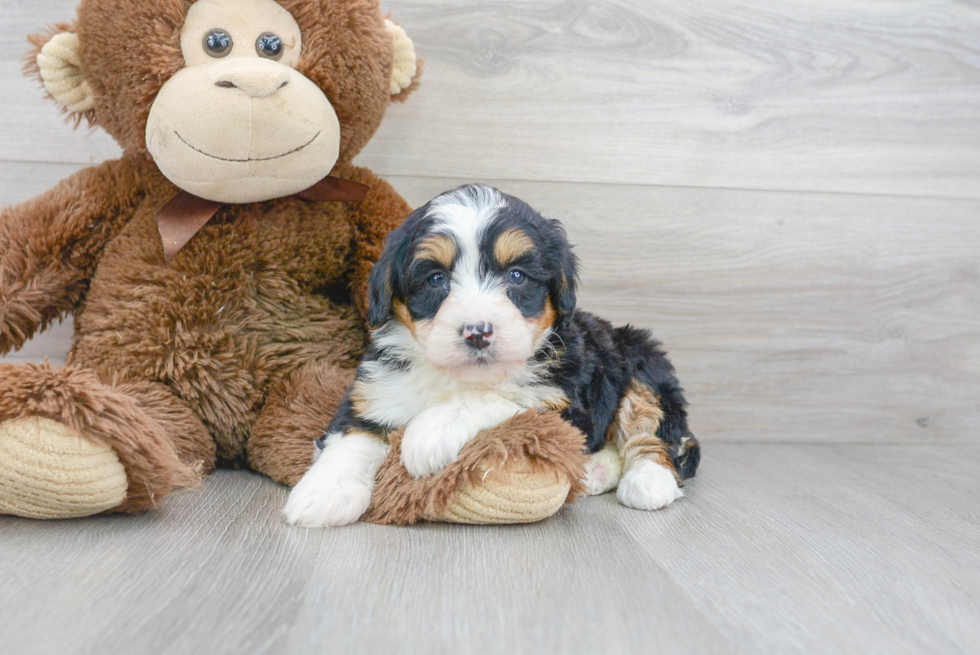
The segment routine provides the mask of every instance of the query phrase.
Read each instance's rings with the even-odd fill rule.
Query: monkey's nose
[[[485,348],[492,344],[493,336],[493,325],[487,322],[481,322],[471,325],[465,325],[462,331],[462,335],[467,345],[475,349],[480,350]]]
[[[211,77],[216,87],[223,88],[237,88],[251,97],[267,97],[288,84],[288,72],[284,70],[269,69],[265,66],[252,66],[245,64],[232,67],[225,67],[219,72]]]

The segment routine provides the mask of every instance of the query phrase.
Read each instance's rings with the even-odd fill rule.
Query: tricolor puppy
[[[586,481],[591,494],[618,488],[618,501],[630,507],[652,510],[664,507],[682,495],[680,484],[695,473],[700,458],[698,442],[687,430],[685,402],[670,362],[648,332],[627,326],[618,328],[575,307],[576,261],[559,222],[543,218],[524,202],[487,186],[469,185],[439,196],[408,217],[390,236],[370,278],[372,347],[360,366],[351,389],[317,447],[314,464],[291,493],[285,511],[290,523],[313,527],[355,522],[369,506],[376,474],[387,452],[386,434],[405,425],[401,462],[415,478],[441,472],[478,433],[530,408],[551,407],[584,432],[593,458]]]

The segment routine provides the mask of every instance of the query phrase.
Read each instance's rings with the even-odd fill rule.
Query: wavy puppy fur
[[[377,451],[395,434],[397,458],[403,469],[390,465],[376,492],[382,495],[380,516],[387,520],[412,521],[445,509],[446,498],[458,491],[463,470],[487,472],[471,459],[485,439],[499,439],[509,419],[528,410],[551,409],[585,436],[586,453],[595,454],[612,442],[624,464],[618,498],[624,505],[644,509],[660,509],[682,495],[680,484],[695,473],[700,451],[687,426],[684,398],[669,359],[648,331],[626,326],[618,328],[576,307],[577,263],[560,223],[545,219],[522,201],[483,185],[468,185],[437,197],[415,212],[392,233],[371,275],[369,319],[373,330],[371,348],[359,366],[353,386],[317,447],[332,465],[311,468],[311,482],[295,492],[294,516],[302,525],[339,524],[350,518],[352,503],[339,498],[314,499],[308,490],[352,486],[332,448],[349,434],[374,436]],[[615,479],[606,484],[587,479],[585,489],[610,489]],[[370,479],[358,468],[358,480]],[[356,498],[368,497],[359,486]]]

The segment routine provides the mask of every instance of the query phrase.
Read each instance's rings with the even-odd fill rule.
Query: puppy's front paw
[[[287,522],[292,525],[309,528],[337,527],[356,522],[370,505],[372,490],[369,486],[356,483],[341,484],[319,487],[313,484],[302,486],[302,481],[290,494],[284,510]]]
[[[411,476],[417,478],[438,473],[455,460],[464,446],[474,435],[465,433],[453,422],[446,420],[434,412],[422,412],[407,425],[401,444],[401,461]]]
[[[369,507],[374,487],[375,475],[387,451],[387,447],[376,439],[359,436],[350,436],[333,440],[292,491],[283,510],[289,524],[308,528],[341,526],[356,522]]]
[[[650,461],[642,461],[635,464],[622,478],[617,489],[617,498],[620,503],[631,508],[646,510],[655,510],[665,507],[683,495],[672,472],[660,464]]]

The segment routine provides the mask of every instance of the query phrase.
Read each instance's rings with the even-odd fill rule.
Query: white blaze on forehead
[[[457,243],[459,256],[452,273],[452,286],[456,289],[475,292],[485,286],[485,281],[480,279],[480,241],[500,209],[507,207],[506,201],[498,191],[485,185],[472,185],[439,196],[431,202],[427,216],[434,219],[434,232],[452,236]]]
[[[431,202],[426,215],[433,223],[430,233],[449,236],[455,241],[457,257],[450,272],[450,289],[435,315],[425,322],[425,331],[416,330],[415,335],[425,360],[440,370],[449,371],[460,382],[486,382],[518,375],[538,346],[539,331],[535,322],[525,318],[509,296],[509,288],[499,276],[489,274],[489,262],[482,261],[480,245],[500,211],[507,207],[507,200],[499,191],[485,185],[471,185],[442,195]],[[492,325],[492,344],[477,356],[462,336],[464,326],[482,322]]]

